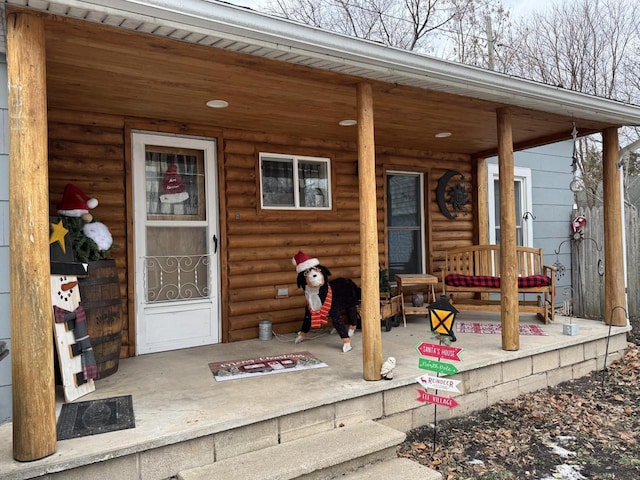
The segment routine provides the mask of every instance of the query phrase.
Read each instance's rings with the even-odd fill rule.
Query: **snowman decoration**
[[[63,386],[65,401],[70,402],[79,397],[95,390],[94,379],[100,378],[88,331],[84,309],[80,304],[81,300],[77,278],[75,275],[55,274],[50,275],[51,293],[54,317],[54,331]]]

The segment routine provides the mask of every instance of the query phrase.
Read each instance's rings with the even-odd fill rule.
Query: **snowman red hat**
[[[81,217],[87,214],[89,210],[98,206],[98,200],[89,196],[75,185],[70,183],[65,186],[61,202],[57,206],[57,211],[59,215],[70,217]]]
[[[313,258],[301,251],[300,251],[292,258],[292,263],[296,268],[296,272],[299,273],[303,272],[320,264],[318,258]]]
[[[163,203],[178,203],[183,202],[189,198],[189,194],[186,190],[185,186],[175,164],[171,164],[167,169],[164,176],[163,183],[162,193],[159,200]]]

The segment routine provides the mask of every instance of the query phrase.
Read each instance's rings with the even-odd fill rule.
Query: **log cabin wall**
[[[469,156],[460,154],[429,152],[418,152],[409,150],[387,149],[377,146],[377,157],[384,159],[378,168],[377,175],[382,175],[384,171],[391,170],[425,172],[425,217],[426,267],[427,273],[438,275],[444,263],[444,253],[447,249],[459,246],[471,245],[478,242],[474,219],[477,214],[473,208],[477,203],[477,193],[475,187],[476,170]],[[449,186],[458,183],[463,184],[469,194],[469,203],[462,212],[455,212],[450,203],[448,193],[445,197],[449,211],[457,217],[453,219],[447,218],[439,209],[436,193],[438,181],[446,172],[451,170],[458,172],[464,177],[455,176],[450,182]],[[379,232],[381,240],[384,240],[384,229]],[[377,195],[383,195],[383,191],[379,191]]]
[[[48,110],[49,199],[51,216],[57,216],[56,205],[61,201],[64,188],[67,183],[73,183],[91,197],[98,199],[99,205],[89,213],[109,228],[116,246],[112,252],[117,266],[122,297],[123,335],[121,350],[121,357],[129,357],[129,306],[127,301],[127,225],[126,221],[127,209],[125,191],[125,163],[124,118],[110,115],[92,114],[63,110]],[[131,337],[131,345],[135,344]]]
[[[121,357],[133,355],[135,346],[133,315],[133,286],[128,284],[127,246],[134,240],[126,235],[132,207],[127,201],[129,143],[126,138],[131,128],[213,137],[218,139],[218,157],[221,243],[220,248],[223,336],[225,342],[257,338],[259,320],[271,320],[275,333],[290,333],[300,328],[304,310],[303,292],[296,285],[296,272],[291,260],[299,249],[316,258],[331,270],[334,278],[345,275],[360,284],[359,228],[359,211],[356,144],[235,130],[169,124],[164,122],[58,110],[49,111],[49,165],[51,214],[55,215],[55,209],[66,183],[73,182],[101,203],[91,213],[110,228],[118,248],[114,252],[121,284],[124,332]],[[468,178],[473,177],[469,157],[462,155],[418,152],[398,149],[378,148],[376,171],[380,261],[386,264],[385,207],[385,170],[425,172],[425,240],[427,244],[427,270],[436,274],[444,258],[444,249],[473,243],[473,216],[469,213],[450,221],[439,211],[435,193],[438,179],[449,169],[458,171]],[[325,157],[331,158],[333,210],[329,211],[262,210],[259,203],[259,152]],[[276,298],[276,287],[288,287],[289,297]]]
[[[257,325],[260,320],[271,320],[275,333],[289,333],[300,328],[304,310],[304,296],[296,284],[297,274],[291,258],[300,250],[316,258],[331,270],[333,279],[345,275],[360,284],[358,179],[356,175],[357,152],[354,145],[310,140],[298,140],[288,136],[257,134],[233,130],[224,130],[224,176],[226,180],[226,211],[221,217],[227,221],[228,295],[228,340],[232,341],[257,337]],[[261,152],[302,155],[331,158],[332,190],[332,211],[261,210],[260,203],[258,159]],[[276,286],[286,286],[289,290],[288,298],[276,298]],[[384,221],[382,198],[380,196],[378,222],[382,225]]]

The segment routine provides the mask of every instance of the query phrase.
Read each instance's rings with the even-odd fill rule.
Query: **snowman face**
[[[67,275],[50,275],[51,285],[52,305],[68,311],[72,311],[76,310],[80,303],[80,297],[79,288],[77,280],[77,276]]]

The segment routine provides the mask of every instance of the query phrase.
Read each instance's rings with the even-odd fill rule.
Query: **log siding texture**
[[[65,184],[71,181],[101,202],[91,213],[110,228],[118,248],[114,253],[121,283],[124,323],[122,357],[134,355],[134,272],[131,264],[133,207],[130,200],[130,158],[128,137],[132,129],[157,131],[215,138],[218,143],[218,197],[220,208],[220,245],[222,340],[227,342],[258,338],[258,321],[270,320],[276,333],[292,333],[300,327],[304,311],[304,297],[296,285],[296,272],[291,260],[299,249],[315,257],[332,271],[333,277],[347,276],[360,285],[359,226],[359,207],[356,144],[230,129],[169,123],[158,120],[135,119],[106,115],[55,110],[49,112],[49,152],[50,206],[52,216]],[[444,250],[474,243],[474,215],[471,209],[453,220],[447,219],[439,210],[435,193],[438,179],[449,169],[459,171],[470,185],[474,184],[473,162],[465,155],[423,152],[377,147],[376,173],[380,262],[386,265],[386,233],[385,171],[389,170],[423,172],[425,180],[425,238],[427,271],[437,273],[444,260]],[[260,208],[259,152],[331,158],[332,211],[289,210],[264,210]],[[289,288],[289,297],[276,298],[276,286]]]

